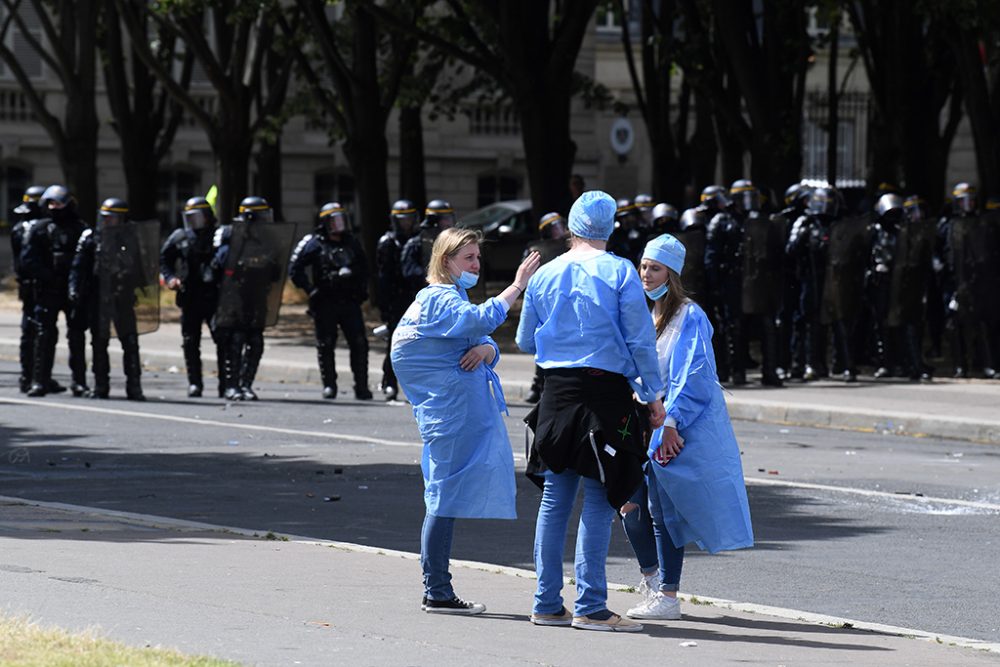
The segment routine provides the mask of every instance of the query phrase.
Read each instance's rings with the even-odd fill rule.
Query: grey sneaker
[[[547,626],[570,626],[573,621],[573,616],[564,606],[558,613],[552,614],[542,614],[532,613],[530,617],[531,622],[536,625]]]
[[[635,622],[612,613],[608,619],[604,620],[596,619],[590,616],[574,616],[572,622],[572,627],[577,629],[586,630],[618,632],[640,632],[643,628],[642,624]]]
[[[665,595],[661,593],[657,593],[653,598],[633,608],[628,610],[627,615],[632,618],[652,620],[680,620],[682,616],[679,601],[675,598]]]

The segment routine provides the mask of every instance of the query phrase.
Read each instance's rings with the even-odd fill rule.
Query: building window
[[[501,174],[487,174],[479,177],[477,183],[477,209],[499,201],[518,199],[521,191],[520,180],[516,176]]]
[[[483,104],[467,108],[465,112],[469,119],[470,125],[470,133],[474,135],[486,135],[507,136],[520,134],[521,129],[519,115],[511,104],[487,105]]]
[[[869,99],[866,94],[850,93],[841,96],[838,103],[837,163],[836,187],[856,187],[864,184],[865,170],[864,158],[867,148],[866,130],[869,110]],[[805,180],[827,180],[827,151],[828,143],[826,94],[812,93],[807,96],[804,112],[803,133],[802,141],[803,159],[802,175]]]
[[[621,35],[622,19],[618,10],[618,3],[613,1],[606,1],[599,4],[595,12],[596,26],[599,35],[605,35],[617,38]],[[635,37],[639,34],[640,30],[641,1],[626,2],[625,9],[628,19],[630,36]],[[654,0],[654,11],[659,11],[659,2]]]
[[[324,204],[333,201],[338,202],[348,210],[353,208],[355,197],[355,182],[351,174],[335,170],[325,170],[316,173],[314,177],[314,204],[317,210]]]
[[[194,169],[179,167],[174,167],[159,171],[158,186],[157,207],[163,227],[169,229],[182,225],[181,214],[184,202],[191,197],[206,194],[200,190],[200,172]],[[218,218],[225,221],[229,216],[217,213]]]
[[[12,209],[20,204],[24,193],[31,184],[31,173],[27,170],[13,165],[0,165],[0,179],[2,183],[0,187],[0,209],[3,213],[4,219],[9,222],[9,216]]]

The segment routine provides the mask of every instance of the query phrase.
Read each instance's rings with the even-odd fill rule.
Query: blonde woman
[[[426,512],[421,535],[421,560],[425,591],[422,609],[428,613],[477,614],[486,610],[484,604],[464,601],[455,595],[448,566],[455,518],[515,519],[515,483],[512,450],[501,414],[507,410],[499,378],[494,370],[499,358],[499,349],[489,335],[505,320],[510,309],[539,265],[539,253],[531,253],[518,268],[514,282],[496,296],[477,306],[470,303],[466,292],[478,282],[481,236],[476,231],[453,228],[444,230],[435,240],[428,268],[428,286],[419,291],[393,333],[390,358],[400,386],[412,404],[423,443],[422,466]]]

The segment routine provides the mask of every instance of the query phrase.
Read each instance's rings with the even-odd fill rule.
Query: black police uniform
[[[33,369],[34,343],[37,329],[34,319],[34,281],[21,270],[21,254],[27,233],[33,221],[40,217],[40,209],[38,201],[46,188],[39,186],[32,186],[23,195],[21,204],[14,208],[11,214],[12,227],[10,237],[15,277],[18,288],[18,297],[22,304],[21,331],[19,345],[19,353],[20,367],[19,386],[21,393],[25,393],[30,389]]]
[[[829,242],[829,230],[828,221],[820,215],[802,215],[793,223],[786,246],[786,254],[795,269],[795,277],[798,288],[792,320],[790,347],[790,374],[792,378],[816,379],[829,375],[826,359],[827,333],[820,316]]]
[[[397,217],[413,216],[414,225],[416,220],[416,210],[409,200],[399,200],[393,205],[390,229],[379,240],[376,248],[377,294],[377,304],[386,327],[386,340],[391,341],[392,334],[403,314],[415,297],[414,282],[406,279],[403,273],[403,250],[406,243],[411,239],[415,227],[405,229],[397,223]],[[386,397],[391,399],[398,394],[398,383],[391,362],[391,344],[388,344],[382,368],[383,372],[381,389]]]
[[[223,381],[223,351],[217,339],[213,319],[218,300],[218,285],[214,282],[205,282],[205,271],[214,256],[213,239],[215,227],[208,225],[199,229],[181,228],[171,233],[162,246],[160,253],[160,273],[166,285],[175,279],[181,281],[176,293],[176,303],[181,311],[181,325],[182,345],[189,387],[189,396],[201,396],[203,388],[201,349],[202,325],[207,325],[216,344],[217,369],[219,378],[218,393],[221,398],[225,389]]]
[[[294,251],[289,267],[289,275],[293,283],[309,295],[309,313],[314,320],[319,366],[324,388],[324,397],[333,398],[337,395],[336,373],[334,357],[338,326],[342,329],[348,344],[356,398],[365,400],[373,397],[368,387],[368,345],[360,304],[367,299],[368,268],[366,259],[361,246],[349,232],[343,232],[339,240],[332,240],[322,228],[302,239]]]
[[[715,312],[718,325],[717,335],[721,344],[716,346],[719,376],[722,381],[732,380],[734,384],[746,384],[742,337],[742,299],[743,265],[742,253],[743,231],[739,222],[733,215],[723,210],[713,215],[706,229],[705,264],[706,277],[711,306]]]
[[[49,188],[41,201],[44,217],[32,222],[25,235],[20,257],[21,274],[32,283],[35,331],[32,383],[27,395],[40,396],[59,388],[53,384],[51,375],[56,341],[58,337],[57,320],[59,312],[63,312],[67,325],[67,337],[72,384],[71,388],[75,396],[82,396],[86,391],[85,331],[87,325],[85,312],[71,307],[68,298],[68,277],[78,241],[86,226],[76,212],[74,204],[66,192],[60,197],[66,202],[63,208],[45,210],[48,195],[53,188]]]

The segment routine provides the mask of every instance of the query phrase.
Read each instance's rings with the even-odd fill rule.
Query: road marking
[[[883,491],[800,482],[796,482],[759,478],[746,477],[745,482],[749,485],[793,488],[851,494],[868,497],[877,497],[898,500],[905,500],[926,503],[945,504],[1000,512],[1000,504],[981,501],[974,501],[928,496],[921,496],[910,493],[896,493]]]
[[[0,398],[0,403],[46,407],[109,415],[141,418],[208,426],[212,426],[299,436],[351,441],[359,443],[383,445],[397,447],[422,447],[422,443],[381,439],[372,437],[321,431],[310,431],[241,423],[192,418],[135,411],[79,405],[57,402],[9,398]]]
[[[151,527],[175,530],[196,530],[261,539],[268,534],[297,543],[336,548],[351,552],[382,556],[398,557],[410,560],[419,560],[420,554],[360,544],[319,539],[265,530],[257,530],[206,523],[168,517],[55,502],[42,501],[0,495],[0,503],[11,503],[138,523]],[[826,626],[845,627],[888,635],[906,637],[1000,654],[1000,644],[978,639],[940,634],[921,630],[826,615],[798,610],[682,593],[678,597],[688,603],[696,602],[744,613],[758,614]],[[536,571],[482,562],[451,559],[451,566],[478,570],[501,575],[532,579],[536,577]],[[608,588],[619,591],[634,592],[633,586],[608,582]]]
[[[0,403],[57,408],[93,413],[168,421],[198,425],[221,427],[298,436],[340,440],[352,442],[400,447],[422,448],[422,443],[379,439],[372,437],[330,432],[299,430],[243,423],[238,423],[183,417],[109,408],[4,397],[0,399]],[[850,494],[862,496],[951,505],[990,511],[1000,512],[1000,504],[994,503],[909,494],[810,483],[748,477],[744,480],[750,485],[780,487]]]

